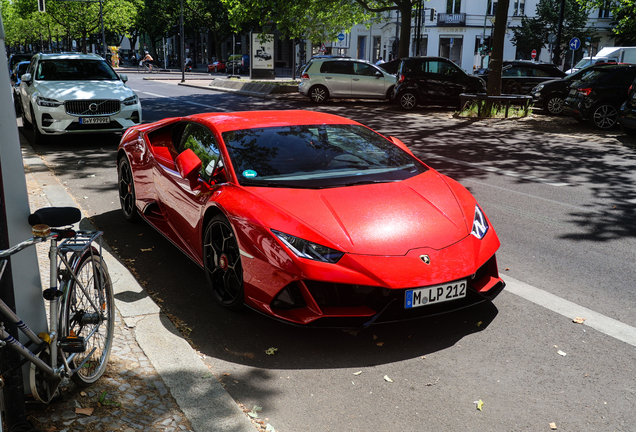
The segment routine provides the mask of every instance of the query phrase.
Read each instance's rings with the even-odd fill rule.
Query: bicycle
[[[153,73],[157,74],[159,71],[159,66],[152,63],[149,63],[144,61],[140,61],[137,66],[137,73]],[[150,65],[153,65],[152,69],[151,70]]]
[[[4,377],[31,361],[29,384],[34,400],[48,404],[58,392],[60,384],[68,382],[69,377],[78,387],[86,387],[98,380],[106,369],[112,346],[115,320],[112,282],[102,255],[102,231],[76,231],[68,227],[81,220],[81,213],[78,208],[66,207],[42,208],[29,216],[33,237],[5,250],[0,250],[0,280],[4,274],[9,258],[22,250],[39,243],[49,241],[50,277],[50,287],[42,292],[49,305],[49,331],[36,334],[0,298],[0,311],[5,319],[13,323],[30,340],[24,345],[5,330],[4,322],[0,322],[0,349],[8,347],[20,354],[22,360],[0,371],[0,390],[4,385]]]

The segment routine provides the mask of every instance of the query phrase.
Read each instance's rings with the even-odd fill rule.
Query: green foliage
[[[632,45],[636,45],[636,0],[613,0],[609,5],[612,18],[612,31],[616,37],[617,45],[625,46]],[[585,7],[598,9],[606,6],[607,0],[577,0],[579,4]]]
[[[539,51],[548,44],[547,38],[550,33],[557,34],[561,0],[539,0],[536,9],[536,16],[532,18],[523,17],[521,26],[512,28],[514,35],[511,42],[517,47],[517,52],[525,58],[530,58],[530,52],[534,49]],[[573,37],[577,37],[584,42],[589,37],[592,43],[600,40],[594,27],[586,28],[588,19],[589,9],[574,0],[565,0],[564,19],[561,41],[561,45],[564,50],[568,50],[568,41]]]

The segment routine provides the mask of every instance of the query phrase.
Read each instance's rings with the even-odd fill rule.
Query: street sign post
[[[572,51],[572,60],[570,69],[574,67],[574,53],[581,45],[581,41],[577,37],[573,37],[569,42],[569,46]]]

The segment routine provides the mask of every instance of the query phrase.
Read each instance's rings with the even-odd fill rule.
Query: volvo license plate
[[[90,117],[86,118],[80,118],[79,121],[80,124],[109,124],[110,122],[110,118],[108,117]]]
[[[444,302],[450,301],[466,297],[467,285],[467,280],[461,280],[455,282],[434,286],[423,288],[419,288],[406,291],[405,302],[405,308],[412,308]]]

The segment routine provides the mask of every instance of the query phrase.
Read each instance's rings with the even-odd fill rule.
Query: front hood
[[[134,92],[120,81],[87,81],[83,80],[81,81],[47,81],[37,83],[37,89],[43,97],[54,99],[61,102],[71,100],[102,99],[114,99],[121,100],[133,96]]]
[[[455,196],[437,173],[431,170],[411,179],[399,182],[314,190],[301,189],[253,188],[253,192],[307,226],[346,252],[365,255],[404,256],[409,250],[425,247],[441,249],[454,243],[469,235],[468,225]],[[294,234],[284,227],[271,226],[271,228]],[[319,239],[307,239],[319,243]]]

